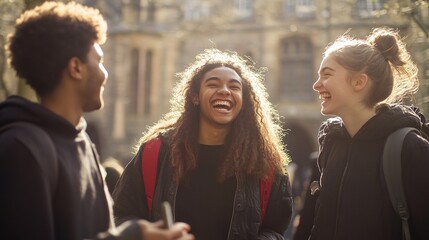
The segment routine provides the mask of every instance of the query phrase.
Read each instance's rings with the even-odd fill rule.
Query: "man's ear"
[[[78,58],[76,57],[72,57],[69,61],[67,65],[67,71],[70,76],[75,79],[80,79],[84,76],[82,74],[83,69],[83,65],[82,61]]]
[[[364,73],[360,73],[354,78],[352,82],[354,90],[356,91],[360,91],[364,89],[368,84],[369,79],[368,75]]]

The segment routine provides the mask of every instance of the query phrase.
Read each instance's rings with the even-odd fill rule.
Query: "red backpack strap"
[[[152,204],[155,188],[157,173],[158,157],[159,151],[161,144],[161,138],[157,138],[149,141],[145,143],[145,146],[142,153],[142,170],[143,180],[145,188],[145,193],[148,205],[149,213],[151,215]]]
[[[260,222],[262,223],[264,219],[268,203],[271,191],[272,186],[274,179],[274,171],[270,171],[267,177],[261,180],[260,183],[260,208],[261,212],[260,217]]]

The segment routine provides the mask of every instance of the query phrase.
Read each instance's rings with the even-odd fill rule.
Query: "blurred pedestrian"
[[[305,192],[309,183],[311,172],[312,161],[310,159],[310,153],[314,151],[313,142],[310,135],[305,129],[298,124],[293,123],[286,126],[287,134],[283,137],[283,141],[288,150],[289,155],[291,158],[291,162],[288,166],[288,172],[291,178],[291,184],[293,200],[293,210],[291,223],[288,228],[285,234],[285,239],[292,239],[296,229],[297,220],[299,219],[299,213],[303,207]]]
[[[312,152],[309,157],[312,168],[310,178],[306,180],[309,182],[305,189],[305,195],[302,200],[303,204],[302,208],[298,211],[299,220],[297,225],[296,230],[293,235],[293,240],[308,240],[314,223],[315,208],[317,203],[318,193],[314,194],[315,195],[311,194],[311,188],[309,184],[320,179],[320,172],[317,164],[317,160],[318,152]]]

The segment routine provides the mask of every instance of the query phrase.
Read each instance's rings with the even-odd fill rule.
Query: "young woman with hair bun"
[[[400,128],[406,127],[423,128],[422,119],[410,107],[403,104],[404,100],[409,100],[418,89],[417,67],[412,61],[398,32],[389,28],[375,28],[365,40],[343,35],[326,48],[318,73],[319,77],[313,86],[321,101],[321,114],[335,116],[322,123],[319,132],[320,151],[318,161],[321,172],[319,199],[316,208],[315,220],[310,240],[363,239],[368,240],[372,239],[401,240],[402,236],[401,220],[395,212],[390,200],[382,172],[381,163],[385,141],[389,134]],[[411,239],[429,239],[429,232],[426,227],[429,220],[429,142],[419,134],[411,132],[405,138],[401,156],[403,185],[410,215],[409,220]]]

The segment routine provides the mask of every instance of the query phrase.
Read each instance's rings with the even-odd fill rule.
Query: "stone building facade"
[[[428,89],[429,60],[428,40],[423,30],[411,18],[410,11],[418,10],[418,14],[413,15],[425,26],[429,22],[427,16],[428,10],[423,1],[418,5],[411,5],[410,1],[357,0],[351,1],[328,0],[177,0],[125,0],[121,2],[115,1],[86,1],[87,3],[99,7],[109,20],[109,39],[104,48],[109,77],[106,93],[106,109],[90,117],[98,128],[101,141],[101,153],[105,156],[111,155],[124,159],[129,159],[131,155],[131,147],[135,145],[145,128],[157,121],[169,108],[169,98],[175,82],[175,73],[182,71],[202,49],[214,47],[224,50],[231,50],[252,58],[258,67],[267,67],[266,84],[271,100],[278,108],[287,128],[298,128],[307,132],[312,137],[308,145],[310,150],[316,150],[316,136],[318,127],[324,118],[320,114],[320,103],[312,89],[312,84],[317,78],[317,69],[326,45],[340,35],[348,31],[355,36],[365,36],[373,27],[384,26],[398,28],[403,36],[407,36],[408,48],[413,51],[421,69],[422,89],[417,101],[424,111],[428,112]]]
[[[267,67],[266,84],[271,100],[278,108],[287,128],[304,132],[311,137],[307,144],[308,152],[316,150],[316,137],[318,128],[323,118],[320,113],[320,102],[312,89],[312,84],[317,78],[317,71],[324,49],[328,43],[346,32],[359,36],[365,36],[373,27],[386,26],[397,28],[403,36],[407,36],[406,40],[415,60],[419,65],[422,84],[416,103],[429,115],[429,40],[424,30],[429,24],[427,1],[393,0],[190,0],[83,0],[82,3],[99,8],[108,20],[109,28],[108,42],[102,47],[105,53],[105,65],[109,73],[108,83],[105,92],[105,108],[99,112],[87,114],[93,139],[99,147],[102,158],[112,156],[126,162],[131,159],[133,147],[147,127],[157,121],[169,108],[169,98],[176,79],[174,74],[185,69],[202,49],[214,47],[223,50],[231,50],[250,57],[258,67]]]

